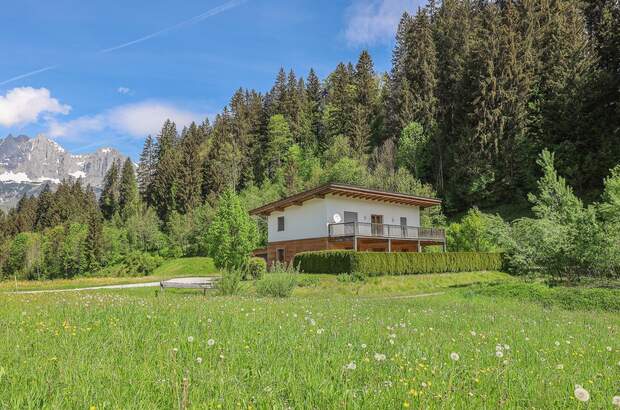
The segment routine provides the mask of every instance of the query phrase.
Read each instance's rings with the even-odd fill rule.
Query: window
[[[277,220],[277,230],[278,232],[286,230],[285,229],[285,221],[284,216],[280,216]]]
[[[276,254],[277,262],[282,263],[286,262],[285,261],[285,249],[281,248],[278,248],[276,252]]]
[[[405,217],[400,217],[400,225],[403,226],[407,226],[407,218]]]

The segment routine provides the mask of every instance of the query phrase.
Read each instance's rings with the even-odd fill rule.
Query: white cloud
[[[141,103],[122,105],[93,116],[85,116],[66,122],[50,121],[48,130],[48,134],[52,137],[60,137],[77,139],[100,132],[105,131],[143,139],[148,134],[157,135],[166,119],[174,121],[179,129],[193,121],[198,122],[203,121],[207,114],[186,110],[169,103],[154,101],[145,101]]]
[[[404,11],[413,12],[417,2],[411,0],[354,0],[352,4],[348,7],[346,14],[346,23],[345,36],[350,45],[366,45],[388,41],[392,39],[394,35],[400,19]]]
[[[68,105],[62,104],[56,99],[51,97],[50,91],[45,88],[20,87],[9,90],[5,96],[0,95],[0,124],[6,127],[23,125],[37,121],[41,115],[68,114],[72,108]]]
[[[131,89],[127,87],[121,86],[122,87],[118,87],[117,92],[120,94],[125,95],[133,93]]]

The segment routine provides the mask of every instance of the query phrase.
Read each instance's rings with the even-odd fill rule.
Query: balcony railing
[[[329,237],[335,238],[342,237],[351,237],[355,236],[362,237],[376,237],[390,239],[414,239],[429,240],[445,242],[445,233],[444,229],[438,228],[426,228],[410,226],[357,222],[345,222],[347,223],[328,224]]]

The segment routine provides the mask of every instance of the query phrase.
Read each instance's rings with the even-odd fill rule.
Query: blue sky
[[[297,74],[305,76],[312,66],[322,78],[340,61],[355,61],[360,51],[366,48],[370,51],[378,71],[389,69],[394,29],[403,10],[415,11],[420,0],[176,0],[111,0],[103,1],[65,0],[21,0],[4,4],[0,19],[0,119],[0,135],[46,133],[73,152],[88,152],[104,146],[113,146],[136,159],[146,134],[156,132],[166,117],[173,117],[181,126],[193,120],[199,121],[220,111],[239,86],[265,91],[270,88],[280,67],[293,68]]]

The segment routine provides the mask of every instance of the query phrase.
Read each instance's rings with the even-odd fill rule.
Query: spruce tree
[[[120,166],[118,162],[114,161],[106,173],[104,179],[102,192],[99,201],[99,205],[104,218],[107,220],[111,220],[114,215],[119,211],[119,199],[120,191],[119,193],[120,179]],[[61,195],[63,191],[59,189],[57,192]]]
[[[139,191],[141,197],[144,202],[152,206],[153,205],[152,196],[152,188],[153,177],[155,173],[155,168],[157,160],[156,157],[156,146],[151,135],[148,135],[145,141],[138,165],[137,176]]]
[[[200,127],[192,122],[180,143],[179,190],[178,206],[181,213],[186,213],[201,204],[201,193],[203,182],[202,160],[199,153],[205,137]]]
[[[139,205],[139,200],[138,191],[135,172],[133,164],[130,158],[127,158],[124,163],[121,172],[119,191],[119,213],[123,221],[125,221],[137,212]]]
[[[174,122],[167,120],[164,124],[161,132],[158,136],[157,145],[157,161],[153,178],[153,201],[156,209],[161,220],[166,222],[171,214],[177,210],[177,201],[179,186],[179,158],[177,146],[178,135]]]
[[[322,108],[323,104],[323,92],[321,83],[314,70],[311,68],[307,78],[306,89],[307,107],[306,112],[309,119],[311,134],[314,140],[314,147],[324,146],[325,142],[323,138],[321,119]]]

